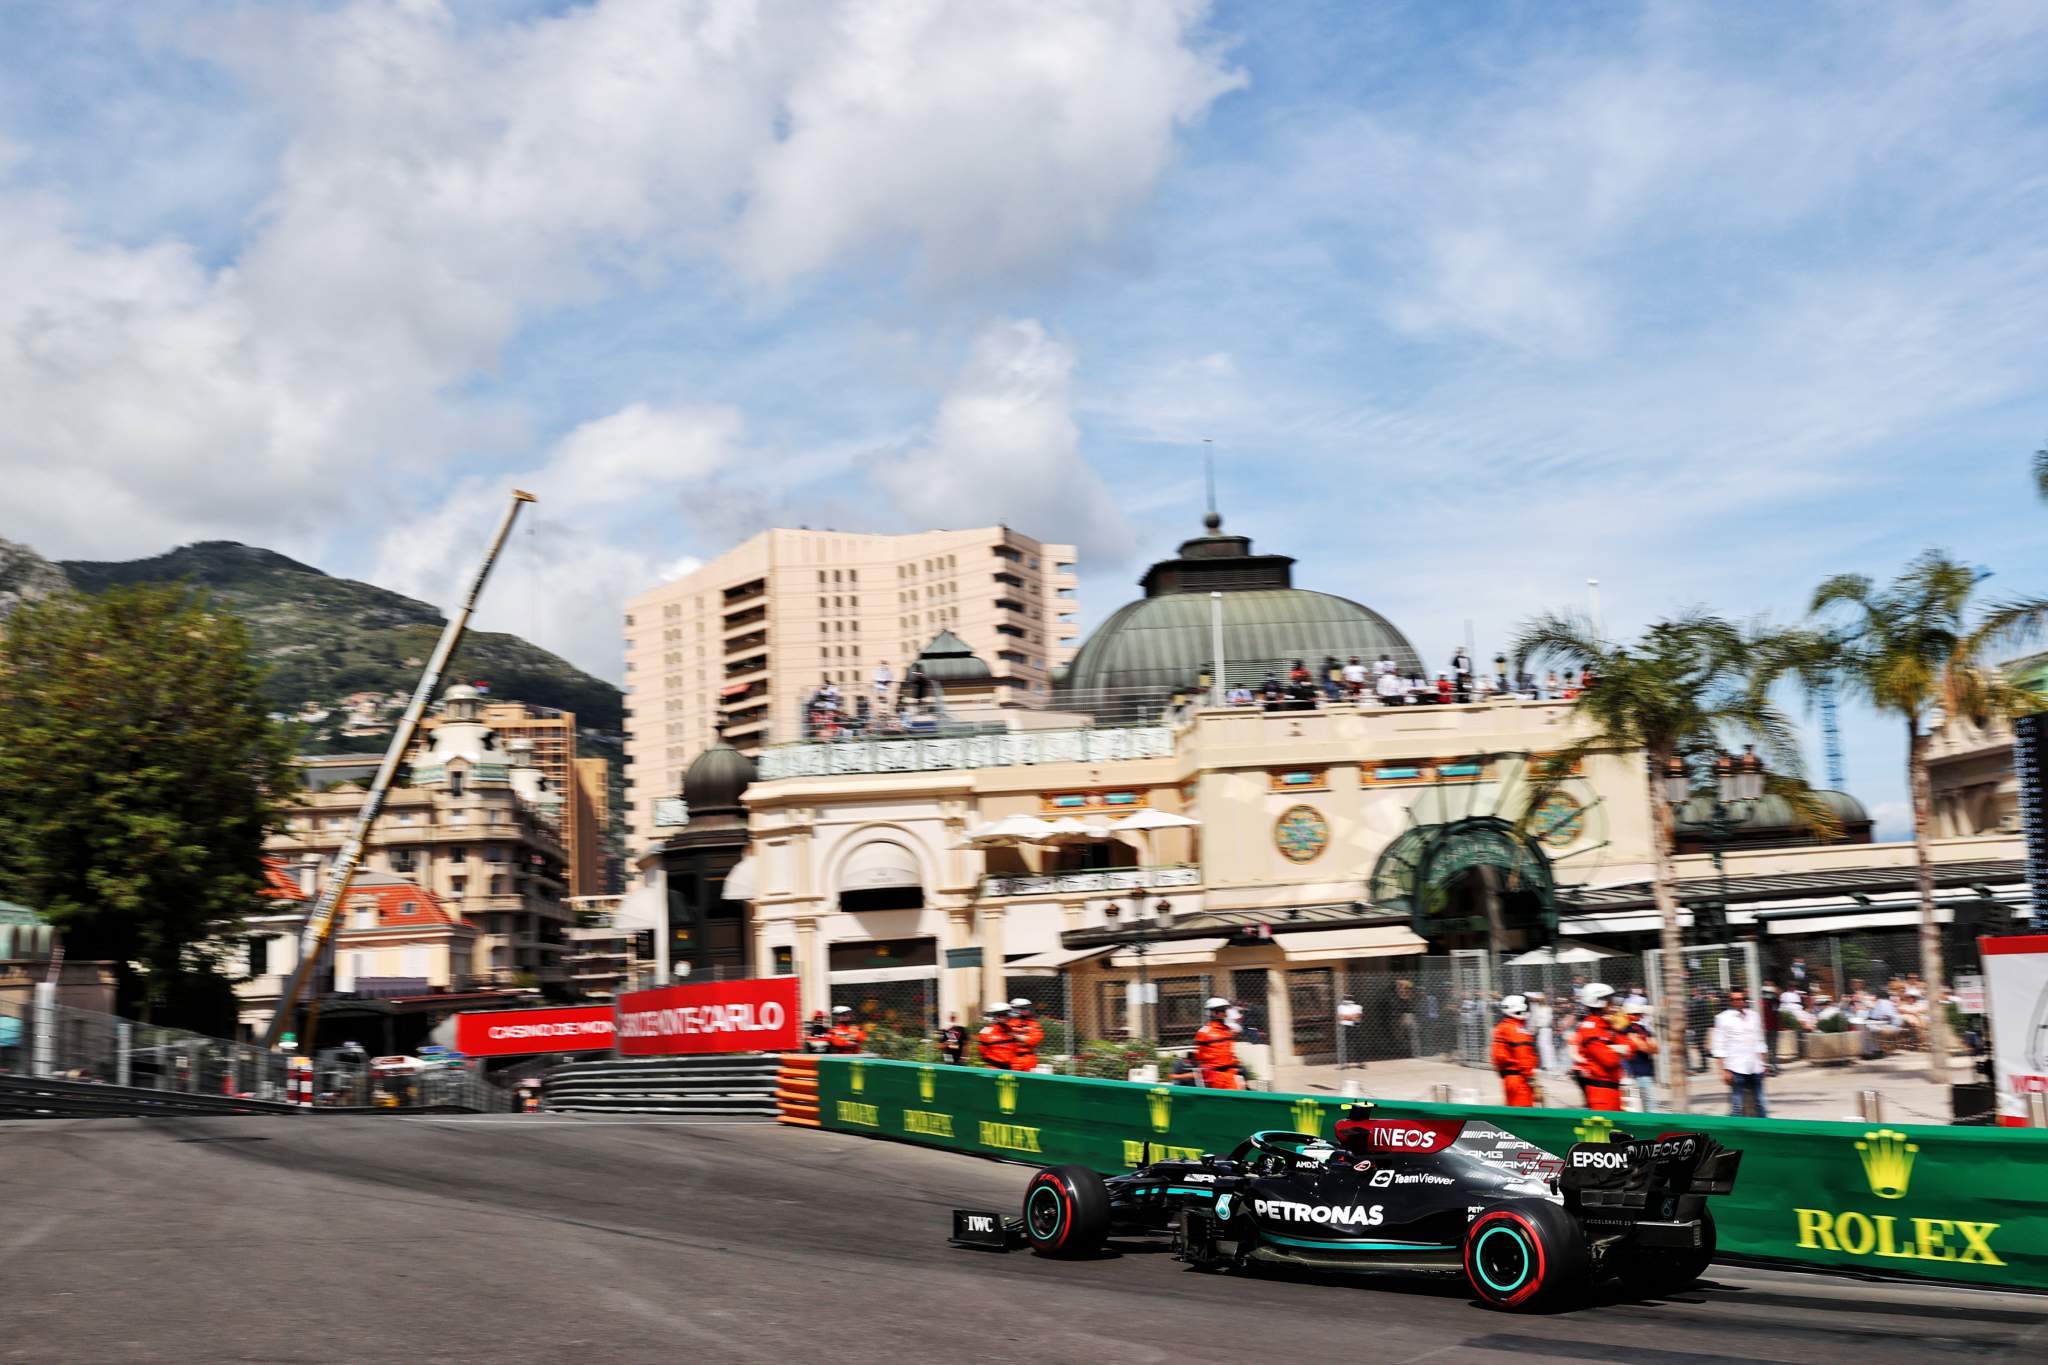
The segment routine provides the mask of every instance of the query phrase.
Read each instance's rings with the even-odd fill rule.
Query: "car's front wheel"
[[[1542,1200],[1516,1200],[1490,1207],[1468,1226],[1461,1256],[1472,1293],[1486,1306],[1511,1311],[1536,1311],[1565,1303],[1582,1294],[1587,1281],[1589,1257],[1582,1228],[1560,1206]]]
[[[1028,1183],[1023,1200],[1023,1220],[1028,1246],[1039,1255],[1062,1258],[1083,1257],[1098,1251],[1106,1240],[1111,1222],[1110,1199],[1101,1177],[1091,1169],[1076,1164],[1042,1169]]]

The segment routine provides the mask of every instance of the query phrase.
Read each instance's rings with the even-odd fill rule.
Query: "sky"
[[[1195,0],[784,0],[780,3],[70,0],[0,8],[0,533],[57,558],[133,558],[199,539],[240,539],[449,606],[513,485],[541,495],[492,584],[479,624],[518,632],[617,682],[621,602],[772,524],[896,531],[998,522],[1079,547],[1084,627],[1136,594],[1137,575],[1200,526],[1203,441],[1213,443],[1226,526],[1298,559],[1296,582],[1373,605],[1438,666],[1469,631],[1487,658],[1534,612],[1587,605],[1590,578],[1612,636],[1692,606],[1789,622],[1830,573],[1889,575],[1932,545],[1993,571],[1988,589],[2048,594],[2048,517],[2026,476],[2048,417],[2048,7],[2031,0],[1938,4],[1199,3]],[[1896,723],[1845,710],[1848,782],[1892,837],[1905,833],[1903,738]]]

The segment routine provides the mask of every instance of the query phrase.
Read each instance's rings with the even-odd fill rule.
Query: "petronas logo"
[[[1855,1143],[1870,1188],[1875,1195],[1884,1199],[1900,1199],[1906,1195],[1912,1166],[1920,1147],[1907,1139],[1907,1135],[1896,1130],[1880,1129],[1867,1132],[1864,1140]]]
[[[918,1089],[921,1102],[930,1103],[935,1099],[936,1087],[936,1067],[926,1066],[919,1069],[918,1078]]]
[[[864,1068],[866,1063],[859,1061],[854,1061],[851,1065],[850,1088],[853,1093],[864,1093],[865,1085]]]
[[[1165,1133],[1169,1131],[1171,1117],[1172,1095],[1170,1088],[1161,1086],[1150,1090],[1148,1094],[1148,1105],[1151,1125],[1154,1132]]]
[[[1314,1099],[1304,1098],[1294,1102],[1291,1108],[1296,1131],[1315,1137],[1322,1137],[1323,1108]]]
[[[1584,1143],[1605,1143],[1611,1141],[1611,1136],[1619,1127],[1614,1122],[1598,1115],[1592,1115],[1574,1127],[1574,1134]]]
[[[1000,1112],[1007,1114],[1015,1112],[1019,1082],[1015,1075],[1005,1073],[995,1076],[998,1102]]]

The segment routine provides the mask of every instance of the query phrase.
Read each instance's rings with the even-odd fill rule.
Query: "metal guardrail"
[[[161,1117],[234,1114],[290,1114],[300,1112],[296,1106],[284,1102],[174,1092],[88,1082],[0,1074],[0,1119],[111,1117]]]
[[[779,1058],[771,1055],[747,1054],[647,1059],[602,1059],[568,1063],[548,1071],[542,1082],[542,1105],[547,1111],[657,1113],[706,1118],[773,1120],[777,1114],[775,1095]]]

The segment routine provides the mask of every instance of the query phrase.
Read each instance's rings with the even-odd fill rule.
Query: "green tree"
[[[1779,656],[1773,635],[1746,631],[1714,615],[1697,611],[1650,627],[1634,646],[1606,642],[1585,618],[1551,614],[1526,623],[1512,644],[1517,664],[1551,662],[1593,672],[1594,683],[1580,693],[1577,706],[1588,733],[1552,760],[1538,778],[1527,805],[1538,810],[1549,788],[1592,752],[1642,752],[1653,858],[1653,897],[1659,917],[1663,969],[1661,1047],[1670,1059],[1672,1100],[1681,1113],[1688,1105],[1685,1042],[1687,987],[1684,970],[1675,855],[1675,815],[1664,779],[1676,763],[1689,774],[1711,775],[1714,760],[1734,741],[1756,743],[1768,770],[1767,785],[1825,835],[1834,832],[1832,819],[1797,775],[1802,767],[1794,727],[1769,700],[1770,672],[1762,665]]]
[[[1920,908],[1921,969],[1935,1006],[1928,1011],[1930,1072],[1937,1083],[1948,1084],[1951,1039],[1945,1010],[1939,1007],[1945,982],[1931,861],[1932,805],[1927,759],[1928,723],[1936,708],[1980,724],[2041,709],[2042,698],[2011,683],[1991,659],[1998,652],[2025,642],[2048,620],[2048,602],[2023,600],[1989,606],[1971,623],[1971,597],[1982,575],[1938,550],[1929,550],[1911,563],[1888,587],[1880,589],[1866,576],[1847,574],[1831,577],[1815,591],[1810,609],[1818,617],[1834,612],[1831,628],[1811,636],[1802,655],[1839,679],[1845,692],[1858,695],[1904,724]]]
[[[2048,445],[2034,452],[2033,474],[2037,492],[2044,500],[2048,500]]]
[[[241,623],[182,586],[118,587],[96,597],[58,596],[17,610],[0,636],[0,894],[48,912],[72,955],[118,963],[124,1002],[149,1012],[197,994],[180,977],[213,973],[207,945],[237,929],[260,889],[263,837],[281,817],[277,802],[296,785],[288,745],[257,692],[261,678]]]

